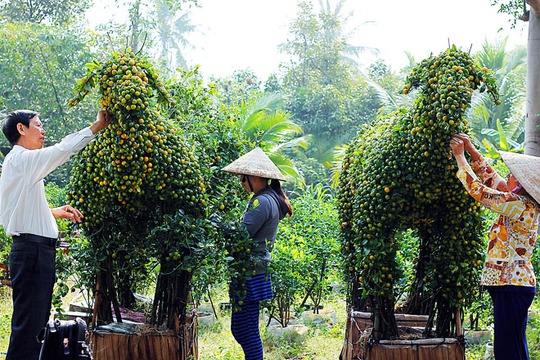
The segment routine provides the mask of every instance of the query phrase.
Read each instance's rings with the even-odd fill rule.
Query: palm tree
[[[348,40],[357,29],[346,31],[346,21],[353,16],[353,11],[343,16],[341,12],[346,1],[339,0],[333,10],[330,1],[319,0],[320,11],[316,12],[311,2],[303,1],[298,4],[300,10],[297,19],[291,23],[289,32],[292,38],[278,47],[280,51],[287,54],[296,59],[293,63],[296,79],[295,83],[305,86],[307,81],[316,74],[319,83],[330,84],[339,84],[340,78],[336,76],[336,67],[341,68],[343,63],[354,69],[358,68],[357,56],[365,52],[378,53],[377,49],[365,46],[352,45]]]
[[[512,16],[512,25],[515,25],[518,19],[529,22],[528,29],[527,56],[526,107],[525,111],[526,117],[524,124],[525,131],[524,142],[524,153],[529,155],[540,156],[540,88],[540,41],[538,35],[540,32],[540,0],[493,0],[492,5],[499,5],[499,12],[508,14]],[[531,7],[529,11],[527,4]]]
[[[291,57],[291,63],[283,65],[283,90],[287,95],[287,110],[291,112],[294,118],[312,138],[305,165],[310,168],[312,158],[325,168],[318,172],[327,172],[334,160],[334,147],[347,142],[355,135],[359,125],[371,119],[379,106],[372,92],[367,90],[368,86],[359,74],[358,65],[354,58],[361,52],[371,50],[365,47],[350,45],[350,33],[345,30],[345,23],[352,13],[343,15],[345,0],[320,0],[320,9],[314,9],[315,5],[311,2],[303,1],[299,3],[299,12],[297,18],[291,23],[289,33],[291,38],[279,48]]]
[[[173,70],[178,67],[186,69],[187,65],[183,52],[186,47],[193,48],[186,35],[195,31],[195,26],[191,24],[190,13],[186,12],[178,16],[176,12],[171,9],[165,0],[155,0],[156,11],[158,20],[156,23],[161,52],[160,52],[159,59],[166,59],[169,69]]]
[[[405,95],[402,89],[404,82],[401,77],[393,74],[384,62],[377,62],[379,63],[372,64],[369,70],[369,73],[361,72],[364,79],[370,87],[376,94],[381,104],[378,113],[382,115],[388,115],[404,107],[412,107],[414,98],[411,94]],[[409,54],[409,64],[404,68],[411,69],[415,67],[416,62],[412,56]]]
[[[261,96],[248,101],[241,104],[239,111],[239,118],[235,123],[238,129],[242,131],[254,142],[263,149],[283,173],[301,183],[303,180],[302,176],[296,168],[293,161],[291,159],[290,155],[300,153],[308,147],[308,138],[299,135],[303,133],[302,128],[291,120],[291,115],[287,112],[283,110],[284,99],[281,95],[273,93]]]
[[[473,100],[471,109],[468,113],[469,124],[477,140],[482,143],[489,152],[489,148],[513,148],[520,147],[519,143],[523,142],[524,126],[526,59],[527,53],[525,48],[518,48],[510,52],[506,51],[507,38],[491,44],[484,43],[481,50],[475,56],[476,60],[482,65],[494,71],[498,80],[497,84],[501,95],[501,102],[498,106],[493,104],[485,93],[477,94]]]
[[[519,143],[511,138],[507,133],[506,129],[504,128],[499,119],[497,119],[497,130],[493,129],[483,129],[483,134],[489,136],[491,140],[485,138],[482,140],[482,144],[485,150],[486,155],[491,158],[498,158],[499,154],[498,150],[507,151],[518,152],[522,152],[523,148],[523,143]]]
[[[338,26],[324,26],[323,31],[329,43],[334,43],[337,41],[344,41],[344,47],[342,51],[342,59],[346,62],[353,66],[359,65],[355,59],[362,53],[369,52],[375,56],[379,53],[378,49],[370,47],[350,44],[346,40],[352,37],[352,34],[358,30],[357,27],[345,32],[347,22],[354,15],[354,11],[350,11],[346,14],[342,15],[345,6],[346,0],[337,0],[334,8],[332,10],[332,5],[330,0],[318,0],[321,11],[319,15],[321,19],[326,19],[323,23],[327,21],[339,21]],[[366,21],[363,25],[370,23]]]
[[[128,6],[130,29],[130,33],[127,44],[136,54],[144,48],[150,48],[147,52],[152,54],[161,61],[165,69],[172,71],[179,67],[185,69],[187,68],[184,52],[185,48],[193,48],[186,35],[194,31],[196,27],[190,23],[190,12],[186,11],[182,13],[183,2],[172,2],[168,0],[124,0],[125,5]],[[190,6],[188,1],[186,6]]]

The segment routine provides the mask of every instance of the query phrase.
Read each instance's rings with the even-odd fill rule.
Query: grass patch
[[[9,344],[9,340],[11,320],[12,303],[11,296],[11,291],[8,287],[4,286],[0,286],[0,359],[5,359],[5,353],[7,350]]]
[[[275,337],[266,327],[265,317],[261,315],[260,328],[266,360],[309,360],[338,359],[344,338],[346,319],[346,310],[345,301],[338,299],[334,299],[324,304],[328,307],[336,310],[336,322],[327,322],[321,325],[317,325],[312,322],[301,323],[307,327],[307,333],[304,337],[293,333]],[[230,311],[224,311],[217,309],[218,320],[210,325],[200,324],[198,340],[200,360],[244,360],[244,355],[240,346],[234,339],[230,330]]]

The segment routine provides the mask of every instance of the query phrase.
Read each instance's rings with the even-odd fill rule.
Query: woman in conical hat
[[[267,271],[267,267],[271,257],[270,252],[276,237],[279,221],[287,215],[291,216],[293,212],[288,199],[281,187],[280,180],[287,180],[261,148],[255,148],[221,170],[240,175],[240,180],[246,191],[254,194],[247,205],[242,218],[242,222],[249,234],[253,245],[250,252],[255,260],[252,268],[247,270],[252,275],[245,282],[246,296],[241,299],[231,291],[231,299],[234,305],[233,310],[231,320],[231,331],[237,342],[242,346],[246,359],[254,360],[263,359],[263,348],[259,330],[259,302],[273,298],[271,278]],[[235,287],[234,279],[231,283],[231,289]]]
[[[519,154],[500,152],[501,157],[511,172],[505,180],[487,163],[466,134],[457,134],[452,138],[450,145],[459,168],[457,175],[471,196],[487,208],[500,215],[491,228],[481,284],[486,287],[493,301],[494,311],[494,353],[497,360],[529,360],[526,338],[526,328],[528,312],[536,291],[536,280],[531,259],[537,235],[540,210],[540,157],[536,157]],[[465,157],[464,152],[469,152],[472,168]]]

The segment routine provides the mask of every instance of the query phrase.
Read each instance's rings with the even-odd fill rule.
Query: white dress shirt
[[[70,134],[59,143],[49,147],[33,150],[29,150],[21,146],[17,145],[7,154],[2,165],[2,172],[0,178],[0,223],[8,236],[17,236],[23,233],[27,233],[56,239],[58,235],[58,228],[46,198],[43,179],[56,168],[68,161],[70,157],[86,146],[95,137],[89,127],[76,133]]]

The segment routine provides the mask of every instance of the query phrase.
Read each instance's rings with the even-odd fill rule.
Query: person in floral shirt
[[[451,140],[450,145],[459,168],[457,176],[471,196],[485,207],[499,214],[491,228],[481,282],[487,289],[493,301],[494,311],[494,352],[496,360],[522,360],[529,359],[526,337],[526,328],[528,312],[536,291],[536,280],[531,261],[532,254],[537,237],[540,208],[540,157],[504,152],[500,152],[501,157],[511,172],[506,179],[502,178],[487,162],[465,134],[455,134]],[[465,152],[470,153],[471,165],[466,161]]]

